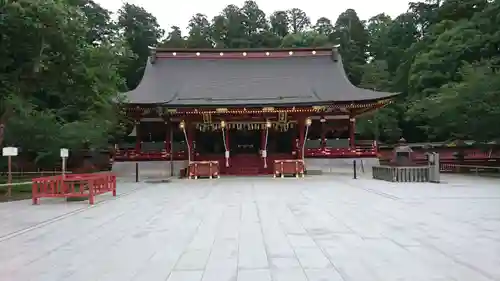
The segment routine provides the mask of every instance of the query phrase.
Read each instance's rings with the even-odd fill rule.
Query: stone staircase
[[[263,172],[263,164],[262,159],[259,155],[247,154],[237,155],[231,157],[231,166],[227,170],[229,174],[236,175],[242,175],[249,176],[258,175]]]

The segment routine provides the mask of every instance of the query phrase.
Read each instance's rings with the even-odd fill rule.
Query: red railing
[[[444,163],[440,163],[440,171],[444,173],[473,173],[477,174],[484,173],[499,173],[500,171],[500,167],[498,166],[482,165],[466,164]]]
[[[377,157],[378,149],[376,141],[359,141],[356,145],[354,149],[352,149],[349,147],[328,147],[328,146],[313,148],[305,148],[304,153],[305,158],[368,158]]]
[[[377,143],[374,141],[359,141],[354,149],[347,147],[342,147],[338,148],[330,147],[304,148],[304,156],[307,158],[364,158],[376,157],[378,152]],[[170,151],[163,149],[155,151],[150,150],[146,151],[141,150],[137,151],[135,148],[116,148],[113,161],[161,161],[170,160]],[[181,150],[173,153],[172,158],[174,160],[187,160],[188,158],[186,151]],[[301,154],[301,148],[298,147],[292,152],[294,155]],[[273,155],[275,153],[268,153],[269,156]],[[200,155],[195,152],[196,157]]]
[[[281,176],[282,178],[286,175],[293,175],[297,177],[303,177],[304,175],[305,169],[305,165],[303,160],[299,159],[292,159],[288,160],[275,160],[274,163],[274,173],[273,177]]]
[[[310,148],[305,150],[304,154],[306,158],[353,158],[366,158],[377,157],[377,152],[376,148],[370,149],[372,150],[367,150],[359,148],[352,150],[349,148],[330,148],[324,147],[326,148]]]
[[[166,160],[170,160],[170,153],[165,150],[159,151],[150,151],[146,152],[142,151],[137,151],[134,149],[121,149],[116,151],[114,157],[114,161],[151,161],[160,160],[164,161]],[[187,152],[183,151],[175,152],[172,156],[173,160],[187,160]]]
[[[445,147],[447,148],[436,148],[431,150],[440,154],[440,160],[453,160],[457,159],[456,154],[461,150],[463,151],[465,160],[487,161],[491,159],[500,159],[500,152],[496,151],[494,152],[492,151],[486,152],[476,148],[468,148],[464,149],[452,148]],[[384,159],[393,158],[393,149],[382,149],[379,153],[379,157]],[[417,159],[425,159],[426,150],[419,150],[415,149],[413,153],[413,157]]]
[[[32,179],[32,198],[33,204],[39,204],[39,198],[72,198],[74,197],[89,198],[89,204],[93,205],[95,200],[95,196],[112,191],[113,196],[116,196],[116,177],[114,173],[106,172],[104,173],[80,174],[63,175],[47,177],[41,177]]]
[[[188,166],[188,178],[192,178],[196,179],[200,177],[207,177],[211,179],[214,178],[218,178],[220,177],[220,173],[219,162],[217,161],[192,161]]]

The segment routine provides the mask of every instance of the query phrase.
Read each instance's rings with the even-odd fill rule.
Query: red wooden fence
[[[32,198],[33,204],[39,204],[39,198],[56,198],[87,197],[89,200],[89,204],[93,205],[95,196],[112,191],[113,196],[116,196],[116,176],[114,173],[106,172],[104,173],[80,174],[63,175],[47,177],[41,177],[32,179]]]

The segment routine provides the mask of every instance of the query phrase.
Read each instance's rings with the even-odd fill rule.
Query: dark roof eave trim
[[[238,104],[184,104],[162,103],[124,103],[131,107],[154,107],[163,106],[171,108],[212,108],[245,107],[270,107],[272,106],[277,107],[310,106],[317,106],[335,104],[341,105],[358,104],[363,104],[377,102],[383,100],[392,99],[396,97],[400,93],[396,93],[389,96],[373,99],[360,100],[346,101],[331,101],[309,102],[282,103],[260,103]]]

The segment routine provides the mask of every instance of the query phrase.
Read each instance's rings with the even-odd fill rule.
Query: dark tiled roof
[[[168,104],[174,106],[259,105],[302,104],[315,104],[329,102],[345,102],[382,99],[397,95],[394,93],[380,92],[354,87],[347,78],[339,55],[335,61],[331,56],[310,56],[265,57],[257,58],[246,57],[226,59],[216,58],[178,57],[158,58],[152,63],[148,61],[143,79],[137,88],[127,93],[129,103],[136,104]]]

